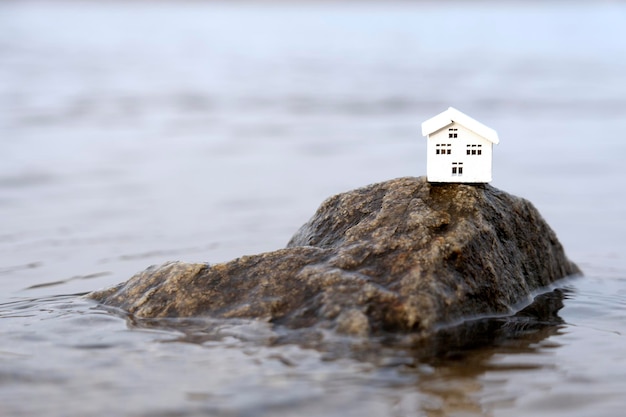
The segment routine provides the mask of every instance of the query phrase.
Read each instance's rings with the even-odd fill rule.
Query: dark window
[[[466,147],[467,147],[466,151],[466,155],[482,155],[482,145],[478,144],[480,145],[472,144],[474,145],[467,144]]]
[[[457,138],[457,128],[450,128],[449,131],[449,138]]]
[[[451,144],[436,144],[436,154],[439,155],[451,155]]]
[[[452,175],[455,176],[461,176],[463,173],[463,163],[461,162],[453,162],[452,165]]]

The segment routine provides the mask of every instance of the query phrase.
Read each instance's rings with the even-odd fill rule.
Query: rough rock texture
[[[579,273],[577,266],[568,260],[556,236],[531,203],[487,185],[451,184],[429,184],[424,177],[395,179],[334,196],[324,202],[310,221],[295,234],[285,249],[241,258],[219,265],[172,263],[147,269],[114,288],[89,294],[92,299],[123,309],[138,317],[179,317],[208,316],[222,318],[257,318],[294,328],[313,327],[333,329],[340,333],[366,336],[393,333],[428,334],[439,326],[475,316],[508,314],[531,300],[536,291],[563,277]]]

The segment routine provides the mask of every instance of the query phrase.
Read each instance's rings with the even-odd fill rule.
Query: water
[[[419,2],[415,3],[229,4],[194,2],[67,3],[0,2],[0,415],[257,416],[317,415],[402,416],[515,415],[618,416],[626,403],[624,337],[626,330],[626,291],[624,167],[626,116],[626,3],[609,1],[588,3]],[[120,282],[147,266],[173,260],[217,262],[281,247],[327,196],[373,182],[425,173],[425,144],[419,124],[451,104],[499,131],[501,142],[495,149],[493,185],[532,200],[555,230],[571,258],[583,268],[585,277],[569,283],[558,320],[439,359],[422,361],[401,350],[388,349],[365,359],[351,352],[315,350],[296,343],[274,344],[277,330],[258,322],[147,324],[101,309],[78,295]]]

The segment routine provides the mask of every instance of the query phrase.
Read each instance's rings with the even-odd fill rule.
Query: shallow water
[[[617,416],[626,404],[624,337],[626,330],[626,291],[624,167],[626,116],[626,6],[623,2],[581,3],[356,3],[312,5],[145,2],[114,4],[2,2],[0,10],[0,414],[29,416],[140,415],[306,415],[437,416],[476,415]],[[408,350],[381,348],[379,355],[362,357],[337,340],[331,351],[275,342],[278,330],[257,322],[181,323],[158,327],[137,322],[83,300],[79,294],[120,282],[147,266],[173,260],[217,262],[282,247],[325,197],[369,183],[426,172],[420,123],[451,104],[498,130],[502,142],[495,149],[493,185],[532,201],[556,231],[571,258],[584,270],[585,277],[567,283],[560,318],[497,338],[438,360],[416,360]]]

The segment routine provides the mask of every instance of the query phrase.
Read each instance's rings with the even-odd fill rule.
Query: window
[[[436,144],[436,154],[439,155],[451,155],[451,144]]]
[[[482,145],[478,144],[480,145],[473,144],[473,145],[468,144],[467,147],[466,151],[466,155],[482,155]]]
[[[457,138],[457,128],[452,128],[448,129],[449,133],[449,138]]]
[[[452,175],[455,176],[462,176],[463,174],[463,163],[461,162],[453,162],[452,165]]]

